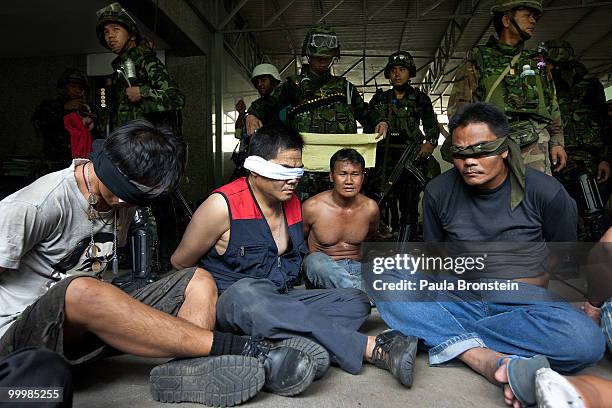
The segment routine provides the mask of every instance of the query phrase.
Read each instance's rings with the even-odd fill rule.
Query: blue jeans
[[[492,296],[480,291],[450,291],[425,293],[423,301],[377,301],[376,305],[381,316],[389,327],[400,330],[403,334],[417,336],[429,351],[429,361],[431,365],[441,364],[451,360],[469,349],[482,347],[506,354],[528,357],[539,354],[546,356],[554,370],[565,372],[575,372],[595,363],[602,357],[605,349],[605,340],[601,330],[591,319],[568,304],[557,300],[544,288],[519,282],[519,290],[514,294],[510,294],[494,301],[486,300]],[[411,279],[424,279],[424,275],[416,274]],[[481,283],[493,281],[489,279],[480,279]]]
[[[349,259],[344,259],[335,261],[323,252],[313,252],[306,257],[303,263],[303,266],[307,281],[309,287],[321,289],[344,288],[354,288],[364,290],[364,287],[361,272],[361,262]]]

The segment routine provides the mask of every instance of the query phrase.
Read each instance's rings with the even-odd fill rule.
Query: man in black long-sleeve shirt
[[[547,175],[525,168],[518,145],[508,139],[508,123],[503,113],[490,104],[479,103],[466,106],[453,116],[449,128],[452,138],[451,150],[455,167],[427,184],[424,201],[424,239],[430,242],[449,242],[450,250],[462,249],[461,257],[479,251],[485,253],[484,268],[477,273],[445,279],[458,285],[445,291],[433,290],[425,294],[429,301],[408,303],[393,301],[376,302],[380,314],[389,325],[405,334],[419,337],[429,349],[430,364],[441,364],[457,358],[496,385],[503,384],[506,404],[535,404],[534,378],[536,369],[549,366],[558,371],[575,372],[598,361],[604,353],[604,339],[600,330],[589,318],[566,303],[556,300],[545,288],[547,282],[546,241],[576,241],[576,205],[558,181]],[[459,281],[487,285],[504,283],[511,289],[505,292],[475,289],[461,290]],[[428,281],[440,283],[440,278],[427,277]]]

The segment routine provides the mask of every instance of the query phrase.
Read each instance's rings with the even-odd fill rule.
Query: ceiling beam
[[[612,6],[612,2],[598,2],[594,3],[585,3],[573,5],[558,6],[552,7],[544,7],[544,12],[551,11],[571,10],[583,8],[590,8],[599,7]]]
[[[264,27],[268,27],[274,23],[278,18],[282,16],[285,11],[294,4],[296,0],[291,0],[287,3],[274,14],[264,25]]]
[[[422,90],[426,93],[435,92],[442,81],[446,71],[446,67],[457,46],[460,42],[467,28],[472,20],[471,17],[458,22],[457,20],[451,20],[448,25],[440,40],[440,44],[436,50],[433,61],[429,66],[423,77],[423,85]],[[470,16],[474,15],[480,4],[479,0],[472,6]],[[454,13],[458,13],[463,5],[462,1],[458,0],[455,7]]]
[[[344,3],[345,0],[339,0],[339,1],[318,19],[316,23],[319,24],[327,17],[337,8]]]
[[[396,0],[388,0],[386,3],[381,6],[377,6],[376,10],[366,19],[371,20],[383,11]]]
[[[249,0],[241,0],[237,6],[232,10],[230,12],[225,18],[219,25],[217,29],[222,30],[231,20],[244,6],[248,1]]]
[[[223,30],[222,33],[226,34],[230,33],[251,32],[264,32],[288,30],[307,30],[313,27],[313,25],[293,25],[289,28],[285,27],[281,28],[277,27],[258,27],[247,29],[237,29]],[[473,14],[455,14],[451,15],[419,18],[418,22],[443,21],[471,18]],[[414,17],[399,19],[385,19],[383,24],[387,25],[397,23],[403,23],[407,21],[413,23],[415,22]],[[344,23],[334,24],[334,28],[345,27],[355,27],[354,21],[349,23]],[[365,25],[380,25],[381,21],[376,20],[372,21],[366,21],[360,24]]]
[[[596,46],[601,44],[605,39],[609,38],[610,35],[612,35],[612,30],[609,30],[609,31],[592,43],[584,49],[578,54],[578,58],[580,58],[590,50]]]
[[[420,13],[421,18],[438,7],[443,3],[447,1],[448,0],[437,0],[429,7]]]
[[[356,67],[361,61],[362,63],[363,57],[360,57],[359,59],[348,68],[341,74],[339,76],[343,77]]]
[[[573,24],[560,36],[558,37],[562,40],[563,40],[579,25],[583,22],[591,15],[595,12],[595,8],[593,8],[587,11],[587,12]]]

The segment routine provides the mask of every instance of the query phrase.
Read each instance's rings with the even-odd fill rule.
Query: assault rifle
[[[421,147],[419,143],[412,143],[407,146],[387,179],[384,181],[382,191],[378,203],[379,207],[384,202],[388,194],[396,183],[404,171],[408,171],[419,184],[422,189],[424,189],[427,182],[427,180],[421,171],[415,165],[416,159]]]
[[[600,239],[610,226],[610,221],[607,216],[604,209],[604,202],[601,197],[597,183],[594,177],[586,169],[581,169],[577,171],[578,177],[578,184],[580,188],[581,202],[581,215],[584,221],[584,225],[586,230],[587,240],[591,242],[596,242]]]

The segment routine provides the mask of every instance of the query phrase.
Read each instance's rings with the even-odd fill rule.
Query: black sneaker
[[[372,355],[372,363],[378,367],[389,371],[407,388],[411,387],[413,380],[414,366],[417,349],[418,338],[411,336],[406,336],[396,330],[390,330],[377,335],[375,344]]]
[[[330,364],[330,357],[328,351],[321,345],[312,339],[296,336],[284,340],[278,343],[304,352],[312,358],[316,365],[314,380],[322,378],[329,368]]]
[[[293,396],[299,394],[308,388],[313,381],[316,369],[316,365],[313,359],[309,355],[304,352],[288,346],[279,344],[274,344],[267,340],[250,338],[244,348],[243,355],[257,358],[265,368],[266,380],[264,385],[264,389],[270,392],[283,396]]]
[[[255,358],[245,356],[229,355],[173,360],[167,363],[154,367],[150,374],[150,388],[153,399],[162,402],[176,403],[183,402],[194,402],[217,407],[226,407],[240,404],[254,397],[263,386],[265,382],[265,370],[262,364]]]

